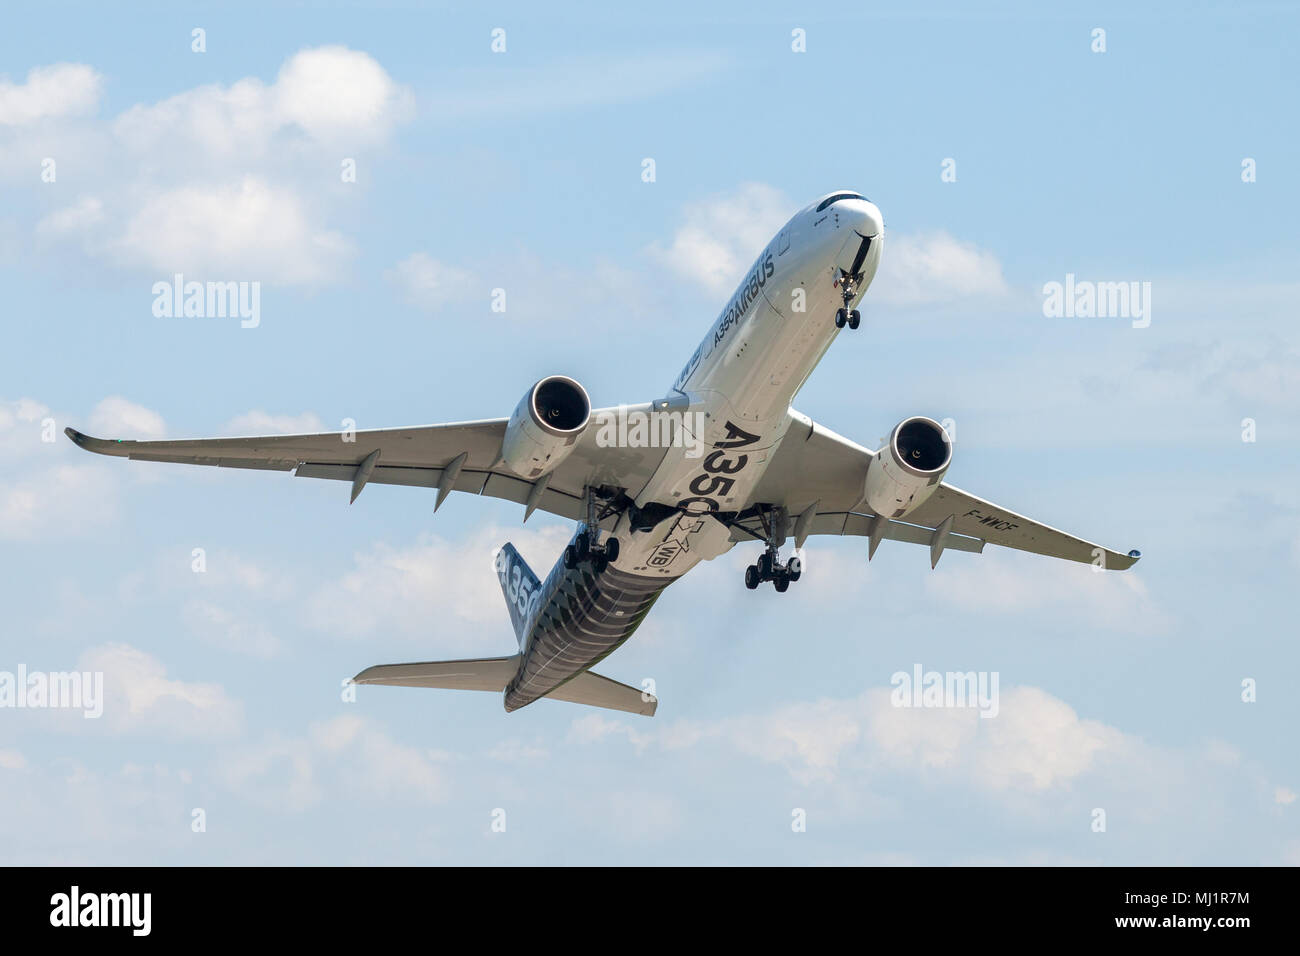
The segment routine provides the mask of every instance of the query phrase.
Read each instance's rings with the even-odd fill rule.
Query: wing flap
[[[870,537],[876,516],[849,512],[818,512],[810,523],[808,533],[814,535],[841,535]],[[881,536],[885,539],[927,546],[931,545],[935,529],[920,526],[890,519],[881,518],[886,524]],[[982,539],[950,532],[945,539],[945,549],[981,554],[985,543]],[[731,537],[733,541],[754,540],[755,535],[734,527]],[[755,518],[740,523],[761,536],[760,522]]]

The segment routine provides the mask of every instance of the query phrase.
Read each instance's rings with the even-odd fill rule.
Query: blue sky
[[[0,860],[11,863],[1300,863],[1294,591],[1300,571],[1300,350],[1296,330],[1297,82],[1294,8],[1274,4],[994,5],[650,5],[629,15],[590,7],[559,15],[507,4],[473,11],[389,2],[376,12],[354,4],[145,6],[130,19],[87,3],[11,12],[0,43],[0,273],[7,298],[0,366],[0,597],[6,610],[0,670],[102,670],[105,716],[0,708]],[[864,329],[838,339],[795,406],[867,446],[911,413],[956,422],[955,485],[1143,559],[1133,572],[1109,575],[1006,551],[948,554],[932,573],[922,549],[886,541],[868,566],[862,540],[813,539],[805,577],[786,594],[744,590],[742,547],[671,586],[636,636],[600,667],[611,678],[655,681],[662,704],[653,721],[547,701],[507,717],[497,696],[366,688],[344,703],[339,682],[372,663],[510,653],[513,637],[491,567],[491,549],[510,539],[543,575],[570,529],[502,502],[454,495],[434,518],[431,492],[374,486],[350,508],[340,483],[90,458],[65,440],[42,442],[43,422],[121,437],[174,437],[383,426],[504,416],[540,375],[575,375],[600,405],[649,400],[666,390],[761,246],[795,209],[834,188],[861,190],[883,210],[888,232],[881,272],[863,304]],[[997,671],[1000,716],[891,708],[890,675],[918,664],[937,671]],[[261,284],[261,322],[153,316],[151,285],[174,275]],[[1086,280],[1151,282],[1152,321],[1044,317],[1042,286],[1070,274]],[[492,289],[506,289],[506,313],[489,309]],[[793,808],[807,811],[807,832],[791,832]]]

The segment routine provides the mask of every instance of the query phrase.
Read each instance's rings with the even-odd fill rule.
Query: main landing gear
[[[777,592],[785,592],[791,582],[799,580],[802,572],[802,561],[796,554],[783,564],[779,558],[779,543],[785,540],[786,534],[787,517],[783,508],[769,508],[764,512],[760,512],[767,547],[755,564],[745,568],[745,582],[747,589],[754,590],[763,582],[772,581]]]
[[[791,582],[796,581],[801,577],[802,569],[801,559],[795,555],[782,565],[776,551],[772,548],[760,555],[756,564],[745,568],[745,584],[748,589],[755,590],[761,582],[772,581],[777,592],[785,592]]]
[[[619,552],[619,540],[611,536],[602,544],[593,543],[592,535],[586,530],[577,535],[573,544],[566,546],[563,557],[565,568],[572,570],[586,562],[590,562],[595,573],[602,573],[609,563],[617,559]]]
[[[847,325],[850,329],[856,330],[859,326],[861,319],[859,310],[850,308],[851,301],[857,295],[857,281],[861,276],[842,274],[839,283],[844,304],[844,306],[836,311],[835,322],[837,328],[842,329]]]
[[[566,569],[574,570],[584,563],[591,562],[593,573],[599,574],[604,572],[609,563],[617,560],[619,553],[619,540],[612,536],[607,537],[603,543],[599,543],[598,522],[613,512],[608,506],[603,511],[597,508],[597,490],[589,487],[586,491],[586,527],[575,537],[574,542],[566,547],[563,553],[563,562]],[[603,498],[609,498],[609,494],[602,494]]]

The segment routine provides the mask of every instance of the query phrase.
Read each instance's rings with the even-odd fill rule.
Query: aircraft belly
[[[663,521],[651,531],[620,535],[619,568],[632,573],[666,581],[680,577],[700,562],[720,556],[733,546],[729,527],[706,514],[694,515],[680,513]]]
[[[528,634],[519,670],[505,690],[505,709],[510,712],[542,697],[607,656],[631,636],[671,578],[652,578],[623,571],[611,566],[597,575],[589,562],[571,571],[558,564],[544,585],[547,596]]]

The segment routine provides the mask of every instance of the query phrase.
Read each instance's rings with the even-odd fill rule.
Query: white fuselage
[[[690,428],[704,428],[687,447],[672,447],[637,498],[638,506],[653,502],[676,505],[688,512],[652,535],[619,535],[623,545],[615,567],[635,573],[679,577],[700,561],[719,556],[732,546],[728,527],[704,516],[710,512],[739,512],[753,503],[750,498],[788,425],[791,401],[837,335],[835,311],[845,304],[838,279],[852,267],[866,237],[872,240],[858,270],[861,275],[852,304],[856,304],[876,273],[883,243],[883,225],[878,208],[856,195],[827,203],[831,194],[796,214],[762,252],[674,384],[672,404]]]

